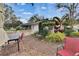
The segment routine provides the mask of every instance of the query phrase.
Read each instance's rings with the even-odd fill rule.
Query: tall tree
[[[40,21],[42,18],[37,14],[36,14],[31,17],[30,18],[28,21],[28,22],[33,23]]]
[[[5,20],[4,24],[4,28],[11,28],[11,27],[15,28],[19,25],[23,23],[22,22],[17,20],[18,19],[20,18],[15,15],[13,10],[12,7],[8,6],[10,5],[4,4],[4,8],[5,8],[4,12]]]
[[[12,7],[8,6],[10,5],[4,4],[4,12],[5,20],[10,20],[10,19],[14,12],[12,9]]]
[[[73,20],[77,19],[78,15],[79,17],[79,12],[76,10],[78,10],[78,6],[79,4],[77,3],[60,3],[58,4],[57,5],[58,9],[61,8],[65,9],[66,11],[67,9],[67,13],[65,14],[68,18],[69,17],[70,22],[72,22],[71,25],[74,23]]]

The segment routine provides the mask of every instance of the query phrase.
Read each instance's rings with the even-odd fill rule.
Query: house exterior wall
[[[74,27],[73,25],[73,30],[76,32],[78,32],[79,28],[79,25],[75,25]]]
[[[39,25],[37,24],[33,24],[35,25],[31,25],[31,29],[33,33],[40,31],[39,30]]]

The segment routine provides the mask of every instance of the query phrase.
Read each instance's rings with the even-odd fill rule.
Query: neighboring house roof
[[[38,22],[36,23],[27,23],[24,25],[33,25],[40,24]]]
[[[21,26],[27,26],[30,25],[28,26],[34,25],[38,25],[40,23],[38,22],[36,23],[29,23],[21,24]]]

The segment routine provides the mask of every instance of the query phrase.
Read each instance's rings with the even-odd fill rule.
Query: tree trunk
[[[4,18],[3,12],[4,13],[3,7],[4,9],[3,4],[0,4],[0,12],[1,10],[0,15],[0,46],[4,44],[6,41],[7,43],[8,38],[9,39],[4,29],[3,30]]]

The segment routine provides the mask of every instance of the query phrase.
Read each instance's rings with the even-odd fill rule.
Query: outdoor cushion
[[[74,43],[75,47],[75,53],[79,52],[79,38],[77,39],[75,39],[75,45]]]
[[[67,41],[68,40],[67,44],[69,45],[66,46],[66,50],[68,46],[71,52],[72,51],[74,53],[75,53],[79,52],[79,38],[71,38],[66,40]]]
[[[68,50],[62,49],[64,50],[59,50],[58,53],[58,55],[65,56],[73,56],[73,54],[72,53],[67,51]]]
[[[76,49],[75,43],[75,39],[73,38],[68,38],[70,39],[66,39],[64,46],[64,49],[72,53],[72,51],[74,55],[75,52],[75,47]]]
[[[63,50],[59,50],[57,53],[58,55],[67,56],[76,56],[77,55],[78,57],[79,53],[79,38],[75,38],[67,37],[64,39],[66,39],[64,43],[64,49]]]

